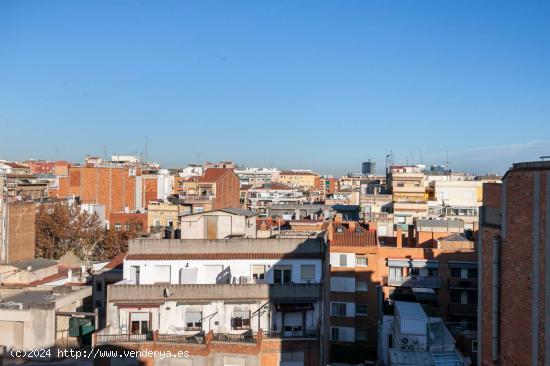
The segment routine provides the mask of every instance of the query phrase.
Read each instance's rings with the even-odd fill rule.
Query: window
[[[101,292],[102,291],[103,283],[98,281],[96,283],[96,290],[97,292]]]
[[[347,267],[347,255],[345,254],[340,254],[340,267]]]
[[[274,283],[279,284],[291,283],[291,267],[276,267],[274,270]]]
[[[409,273],[410,276],[419,276],[420,274],[420,269],[418,268],[410,268]]]
[[[263,280],[265,280],[265,265],[253,265],[252,268],[252,277],[255,282],[260,282]]]
[[[116,231],[120,231],[122,226],[120,225],[122,224],[118,223],[114,225],[114,227]]]
[[[451,268],[450,272],[450,276],[453,277],[460,278],[461,276],[461,269],[459,268]]]
[[[366,341],[367,339],[367,330],[365,329],[356,329],[355,332],[355,340],[358,341]]]
[[[335,341],[339,340],[339,328],[335,327],[331,328],[331,340],[335,340]]]
[[[185,330],[201,330],[202,328],[202,312],[196,311],[186,311],[185,316]]]
[[[433,277],[439,276],[438,275],[438,268],[428,268],[427,271],[427,275]]]
[[[347,314],[347,308],[346,303],[332,303],[331,308],[331,315],[334,316],[346,316]]]
[[[301,265],[300,270],[301,268],[301,281],[309,283],[315,280],[315,265]]]
[[[357,304],[356,307],[356,315],[364,316],[368,315],[368,305],[366,304]]]
[[[478,269],[476,268],[472,268],[468,269],[468,278],[478,278]]]
[[[476,340],[472,340],[472,352],[474,353],[478,352],[478,341]]]
[[[356,291],[360,292],[361,291],[368,291],[368,285],[366,280],[356,280]]]
[[[364,266],[364,267],[368,266],[368,257],[364,256],[356,256],[356,266]]]
[[[246,311],[237,309],[233,313],[231,320],[231,326],[232,330],[237,330],[250,329],[250,311]]]
[[[450,295],[450,299],[451,303],[461,304],[461,293],[458,291],[451,291]]]

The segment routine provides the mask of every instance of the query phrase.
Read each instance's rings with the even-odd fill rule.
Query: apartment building
[[[476,340],[477,316],[477,256],[473,242],[467,241],[469,245],[458,245],[450,238],[434,242],[432,246],[417,247],[413,241],[409,243],[399,229],[394,241],[377,242],[376,224],[369,221],[368,230],[356,223],[347,223],[333,223],[328,231],[331,270],[330,275],[330,302],[336,296],[344,305],[334,305],[334,309],[329,309],[340,316],[330,317],[330,327],[338,327],[344,330],[334,330],[333,339],[338,337],[338,341],[331,341],[333,362],[352,364],[376,359],[380,336],[378,322],[383,317],[385,308],[392,308],[394,301],[409,301],[418,302],[430,309],[430,316],[441,317],[456,338],[471,340],[470,345],[460,349],[467,356],[475,359],[471,344]],[[359,329],[358,335],[352,328]],[[334,288],[340,290],[333,293]]]
[[[222,208],[240,208],[240,181],[238,176],[234,173],[233,169],[227,168],[207,168],[202,176],[188,178],[180,181],[179,194],[180,204],[189,208],[191,213],[216,210]]]
[[[360,201],[360,190],[344,190],[342,189],[326,196],[325,201],[326,205],[359,205]]]
[[[268,208],[269,207],[274,204],[287,204],[304,203],[306,200],[303,190],[298,188],[293,187],[283,184],[274,182],[272,183],[267,183],[257,187],[249,188],[246,192],[246,208],[257,211],[260,213],[266,213]]]
[[[262,186],[262,185],[271,183],[276,180],[280,172],[280,170],[273,168],[247,168],[245,169],[236,169],[235,172],[239,178],[241,186],[244,185],[249,185],[253,187]]]
[[[548,268],[550,268],[550,161],[514,163],[502,179],[502,184],[484,184],[483,201],[480,218],[480,267],[479,365],[538,365],[547,364],[549,359],[550,339],[550,284]]]
[[[428,207],[425,189],[425,177],[424,173],[408,172],[400,172],[392,171],[389,178],[389,181],[391,185],[394,217],[394,223],[401,226],[405,231],[407,225],[412,224],[413,217],[426,216]]]
[[[291,171],[281,171],[276,179],[276,182],[280,183],[294,187],[300,187],[314,189],[318,190],[321,189],[320,176],[308,170],[295,170]]]
[[[327,323],[330,330],[330,362],[356,364],[375,359],[377,343],[376,322],[376,317],[371,315],[372,310],[376,315],[376,288],[373,284],[378,281],[372,277],[373,273],[369,266],[369,261],[376,264],[377,242],[376,233],[354,222],[347,223],[335,223],[330,225],[328,237],[330,258],[329,305],[330,312],[327,316]]]
[[[10,197],[6,185],[6,177],[0,174],[0,263],[9,263],[35,257],[35,232],[36,206],[34,202],[23,202],[15,200],[14,197]]]
[[[147,220],[150,230],[158,231],[162,228],[171,227],[175,228],[178,227],[178,218],[180,211],[177,204],[173,204],[169,202],[155,201],[151,201],[147,207]]]
[[[154,346],[156,350],[186,351],[190,354],[184,364],[195,365],[325,365],[323,343],[325,335],[322,323],[324,312],[322,287],[326,277],[324,239],[320,237],[311,239],[247,239],[190,241],[186,240],[163,240],[141,239],[131,241],[123,266],[123,282],[108,286],[107,303],[107,327],[94,336],[96,346],[144,349]],[[139,360],[150,364],[162,364],[160,360]]]
[[[478,209],[481,204],[482,198],[482,181],[448,180],[450,181],[431,181],[427,187],[428,197],[428,214],[435,217],[456,218],[460,218],[465,224],[465,230],[478,231]]]
[[[103,165],[98,164],[96,165],[89,164],[85,166],[70,166],[68,169],[68,175],[59,177],[59,185],[58,189],[51,192],[54,197],[63,198],[74,196],[79,196],[82,203],[99,204],[105,206],[105,214],[108,218],[111,212],[128,212],[144,208],[144,193],[141,167],[137,166]]]

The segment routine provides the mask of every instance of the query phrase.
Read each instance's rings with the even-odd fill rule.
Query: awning
[[[412,259],[388,259],[387,262],[389,267],[401,267],[424,268],[439,268],[439,261],[435,260],[419,259],[410,260]]]
[[[202,318],[202,313],[200,312],[186,312],[185,315],[185,319],[186,323],[192,323],[190,322],[196,323],[201,322]]]
[[[289,312],[300,312],[314,309],[314,307],[312,303],[298,303],[294,304],[290,303],[282,303],[278,304],[275,304],[275,307],[276,311]]]

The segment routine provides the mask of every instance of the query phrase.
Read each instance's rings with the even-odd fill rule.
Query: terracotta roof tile
[[[122,268],[122,267],[124,260],[125,256],[126,258],[127,253],[121,253],[112,259],[108,264],[104,266],[104,268],[109,269]]]
[[[234,169],[226,168],[208,168],[205,172],[203,176],[199,177],[199,181],[204,182],[215,182],[224,175],[233,170]]]
[[[343,230],[341,233],[337,232],[336,227],[332,229],[334,229],[333,238],[329,244],[335,246],[376,246],[377,242],[376,231],[368,230],[362,227],[356,228],[361,230],[360,232],[356,232],[356,229],[350,229],[344,226],[340,226]]]
[[[126,260],[219,260],[242,259],[320,259],[322,255],[319,253],[200,253],[178,254],[154,254],[131,254],[127,255]]]

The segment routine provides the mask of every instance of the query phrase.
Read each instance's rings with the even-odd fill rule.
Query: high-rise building
[[[376,163],[372,161],[370,159],[367,161],[362,163],[362,174],[365,175],[372,175],[376,174]]]

